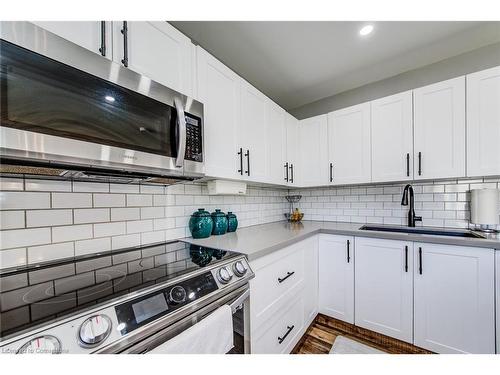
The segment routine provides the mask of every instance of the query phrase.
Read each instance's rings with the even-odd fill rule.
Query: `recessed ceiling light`
[[[110,102],[114,102],[115,100],[115,98],[111,96],[107,95],[109,96],[105,96],[105,100],[109,101]]]
[[[366,25],[360,29],[359,33],[361,36],[365,36],[369,34],[373,31],[374,28],[373,25]]]

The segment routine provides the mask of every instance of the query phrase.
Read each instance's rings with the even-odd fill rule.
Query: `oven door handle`
[[[180,168],[184,166],[184,162],[186,147],[186,122],[185,115],[182,102],[179,98],[174,98],[174,104],[176,109],[177,115],[177,119],[176,123],[177,129],[177,156],[175,164],[176,168]]]
[[[240,308],[245,301],[250,295],[250,290],[248,289],[243,293],[234,301],[229,305],[233,314]]]

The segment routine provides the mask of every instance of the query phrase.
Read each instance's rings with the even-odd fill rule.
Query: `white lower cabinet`
[[[317,269],[318,263],[317,256],[318,238],[315,236],[250,262],[255,278],[250,281],[250,316],[251,352],[272,354],[289,353],[297,343],[307,327],[317,314]]]
[[[415,243],[414,276],[414,345],[439,353],[495,353],[495,324],[494,249],[488,249],[421,243]]]
[[[413,339],[413,243],[401,241],[356,237],[355,244],[355,282],[354,286],[355,300],[355,325],[411,343]]]
[[[354,237],[333,235],[320,234],[319,243],[319,312],[326,315],[342,320],[349,323],[354,323]]]

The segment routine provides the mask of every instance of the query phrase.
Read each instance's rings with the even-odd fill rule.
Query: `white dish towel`
[[[233,338],[233,330],[232,313],[231,309],[227,304],[214,311],[214,312],[183,332],[150,351],[149,354],[224,354],[230,351],[234,347]]]

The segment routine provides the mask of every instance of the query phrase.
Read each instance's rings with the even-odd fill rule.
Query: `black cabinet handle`
[[[418,154],[418,175],[420,176],[422,173],[422,155],[420,151]]]
[[[287,326],[287,331],[283,337],[278,337],[278,343],[281,344],[286,338],[294,328],[294,325],[290,326]]]
[[[347,263],[350,263],[350,240],[347,240]]]
[[[408,178],[410,175],[410,156],[408,152],[406,155],[406,174]]]
[[[245,172],[249,177],[250,175],[250,154],[248,148],[247,151],[245,154],[245,155],[247,158],[247,171]]]
[[[294,182],[294,171],[293,164],[290,164],[290,167],[291,177],[289,182],[292,183]]]
[[[405,249],[405,272],[408,272],[408,247],[406,244]]]
[[[278,282],[281,283],[293,275],[296,272],[292,271],[294,272],[287,272],[287,275],[283,278],[278,278]]]
[[[239,152],[236,154],[239,155],[240,161],[240,170],[239,168],[238,173],[240,173],[240,175],[243,175],[243,152],[241,147],[240,146]]]
[[[333,182],[333,165],[331,162],[329,166],[330,168],[330,182]]]
[[[422,275],[423,268],[422,261],[422,249],[423,248],[419,247],[419,274]]]
[[[285,176],[284,180],[287,182],[289,181],[289,177],[288,170],[289,163],[287,161],[284,166],[285,170]]]
[[[102,56],[106,56],[106,23],[105,21],[101,21],[101,45],[99,49],[99,53],[100,52]]]
[[[128,28],[127,21],[123,21],[123,26],[121,30],[121,32],[123,35],[124,49],[123,47],[124,56],[122,60],[121,59],[122,64],[126,67],[128,67]]]

